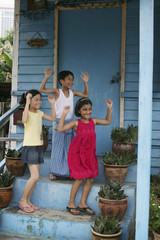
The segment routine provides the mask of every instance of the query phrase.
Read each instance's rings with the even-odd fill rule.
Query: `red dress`
[[[85,123],[80,120],[78,120],[78,126],[76,131],[76,135],[71,142],[69,149],[68,156],[68,164],[70,171],[70,177],[76,179],[90,178],[94,178],[99,175],[98,164],[97,158],[96,155],[96,142],[95,125],[92,119],[89,119],[89,123]]]

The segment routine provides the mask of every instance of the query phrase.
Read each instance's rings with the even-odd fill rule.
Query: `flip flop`
[[[35,211],[39,210],[39,207],[33,204],[31,204],[30,207],[32,207]]]
[[[19,204],[19,208],[23,210],[23,211],[27,213],[31,213],[35,211],[35,210],[30,207],[24,207],[20,205]]]
[[[52,174],[49,175],[50,181],[53,181],[58,180],[58,177]]]
[[[89,215],[95,215],[95,213],[90,207],[86,207],[82,208],[79,207],[77,208],[80,212],[85,213]],[[91,210],[93,212],[90,212]],[[90,211],[88,211],[89,209]]]
[[[72,214],[73,215],[80,215],[80,211],[76,208],[71,208],[67,206],[66,208],[68,212]],[[79,212],[75,213],[77,212],[72,212],[72,210],[75,210]]]

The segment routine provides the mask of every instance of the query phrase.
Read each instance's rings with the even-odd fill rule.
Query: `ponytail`
[[[22,104],[26,104],[26,97],[28,93],[31,93],[33,98],[35,96],[39,94],[40,94],[42,98],[42,95],[39,91],[35,89],[32,89],[27,92],[22,94],[21,97],[20,101],[19,102],[22,106]]]
[[[26,93],[23,93],[21,96],[21,98],[19,102],[19,104],[24,105],[22,104],[26,104]]]

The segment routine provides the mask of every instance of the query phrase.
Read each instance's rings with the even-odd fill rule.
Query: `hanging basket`
[[[39,48],[40,47],[44,47],[47,43],[48,42],[44,39],[42,37],[37,31],[33,36],[32,39],[30,39],[27,43],[30,47]],[[39,37],[41,38],[33,38],[37,35],[41,36]]]

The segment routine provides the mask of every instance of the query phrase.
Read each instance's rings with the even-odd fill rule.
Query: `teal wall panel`
[[[19,94],[31,88],[39,88],[40,85],[44,77],[44,70],[47,66],[53,69],[54,41],[54,11],[52,11],[42,19],[37,21],[31,20],[23,16],[20,17],[20,30],[19,53],[18,88]],[[125,87],[125,91],[129,93],[130,96],[134,91],[138,96],[139,80],[139,0],[133,0],[127,4],[127,15],[126,38],[126,58]],[[152,133],[152,166],[160,166],[160,155],[158,150],[154,147],[160,145],[160,98],[153,99],[153,110]],[[160,18],[159,9],[155,8],[155,34],[154,68],[154,80],[153,89],[154,93],[160,92],[160,69],[159,65],[160,61]],[[131,124],[138,125],[138,99],[137,97],[127,98],[125,100],[125,113],[124,126],[126,127]],[[37,49],[31,48],[27,43],[37,31],[41,34],[43,38],[47,40],[47,44],[45,47]],[[42,108],[45,112],[49,112],[49,106],[47,96],[43,93]],[[91,47],[93,48],[91,38],[86,38],[83,44],[79,43],[75,42],[74,48],[76,52],[76,45],[77,47],[77,53],[79,49],[83,49],[83,45],[85,41],[90,42]],[[89,84],[91,94],[97,97],[97,93],[94,89],[98,89],[98,81],[93,87],[91,81]],[[51,76],[47,83],[46,87],[50,89],[53,85],[53,76]],[[21,9],[26,9],[27,5],[27,1],[21,0]],[[75,82],[80,81],[79,76],[81,70],[80,68],[78,74],[75,72]],[[113,39],[113,45],[115,36],[110,33],[108,37]],[[100,43],[100,36],[95,35],[95,39],[97,36],[97,44]],[[62,55],[63,58],[63,43],[60,46]],[[82,66],[88,66],[85,58]],[[20,127],[17,132],[21,132],[24,130]],[[112,55],[112,52],[108,50],[108,55]],[[77,63],[75,58],[72,65]],[[106,61],[106,70],[109,63]],[[91,74],[94,80],[95,74]],[[95,57],[95,62],[97,63],[96,55]],[[89,26],[93,27],[92,22]],[[49,1],[51,5],[53,1]],[[68,53],[70,53],[70,49],[68,49]],[[83,88],[82,84],[79,88]],[[52,125],[48,121],[47,124]],[[81,23],[77,23],[77,25]]]

